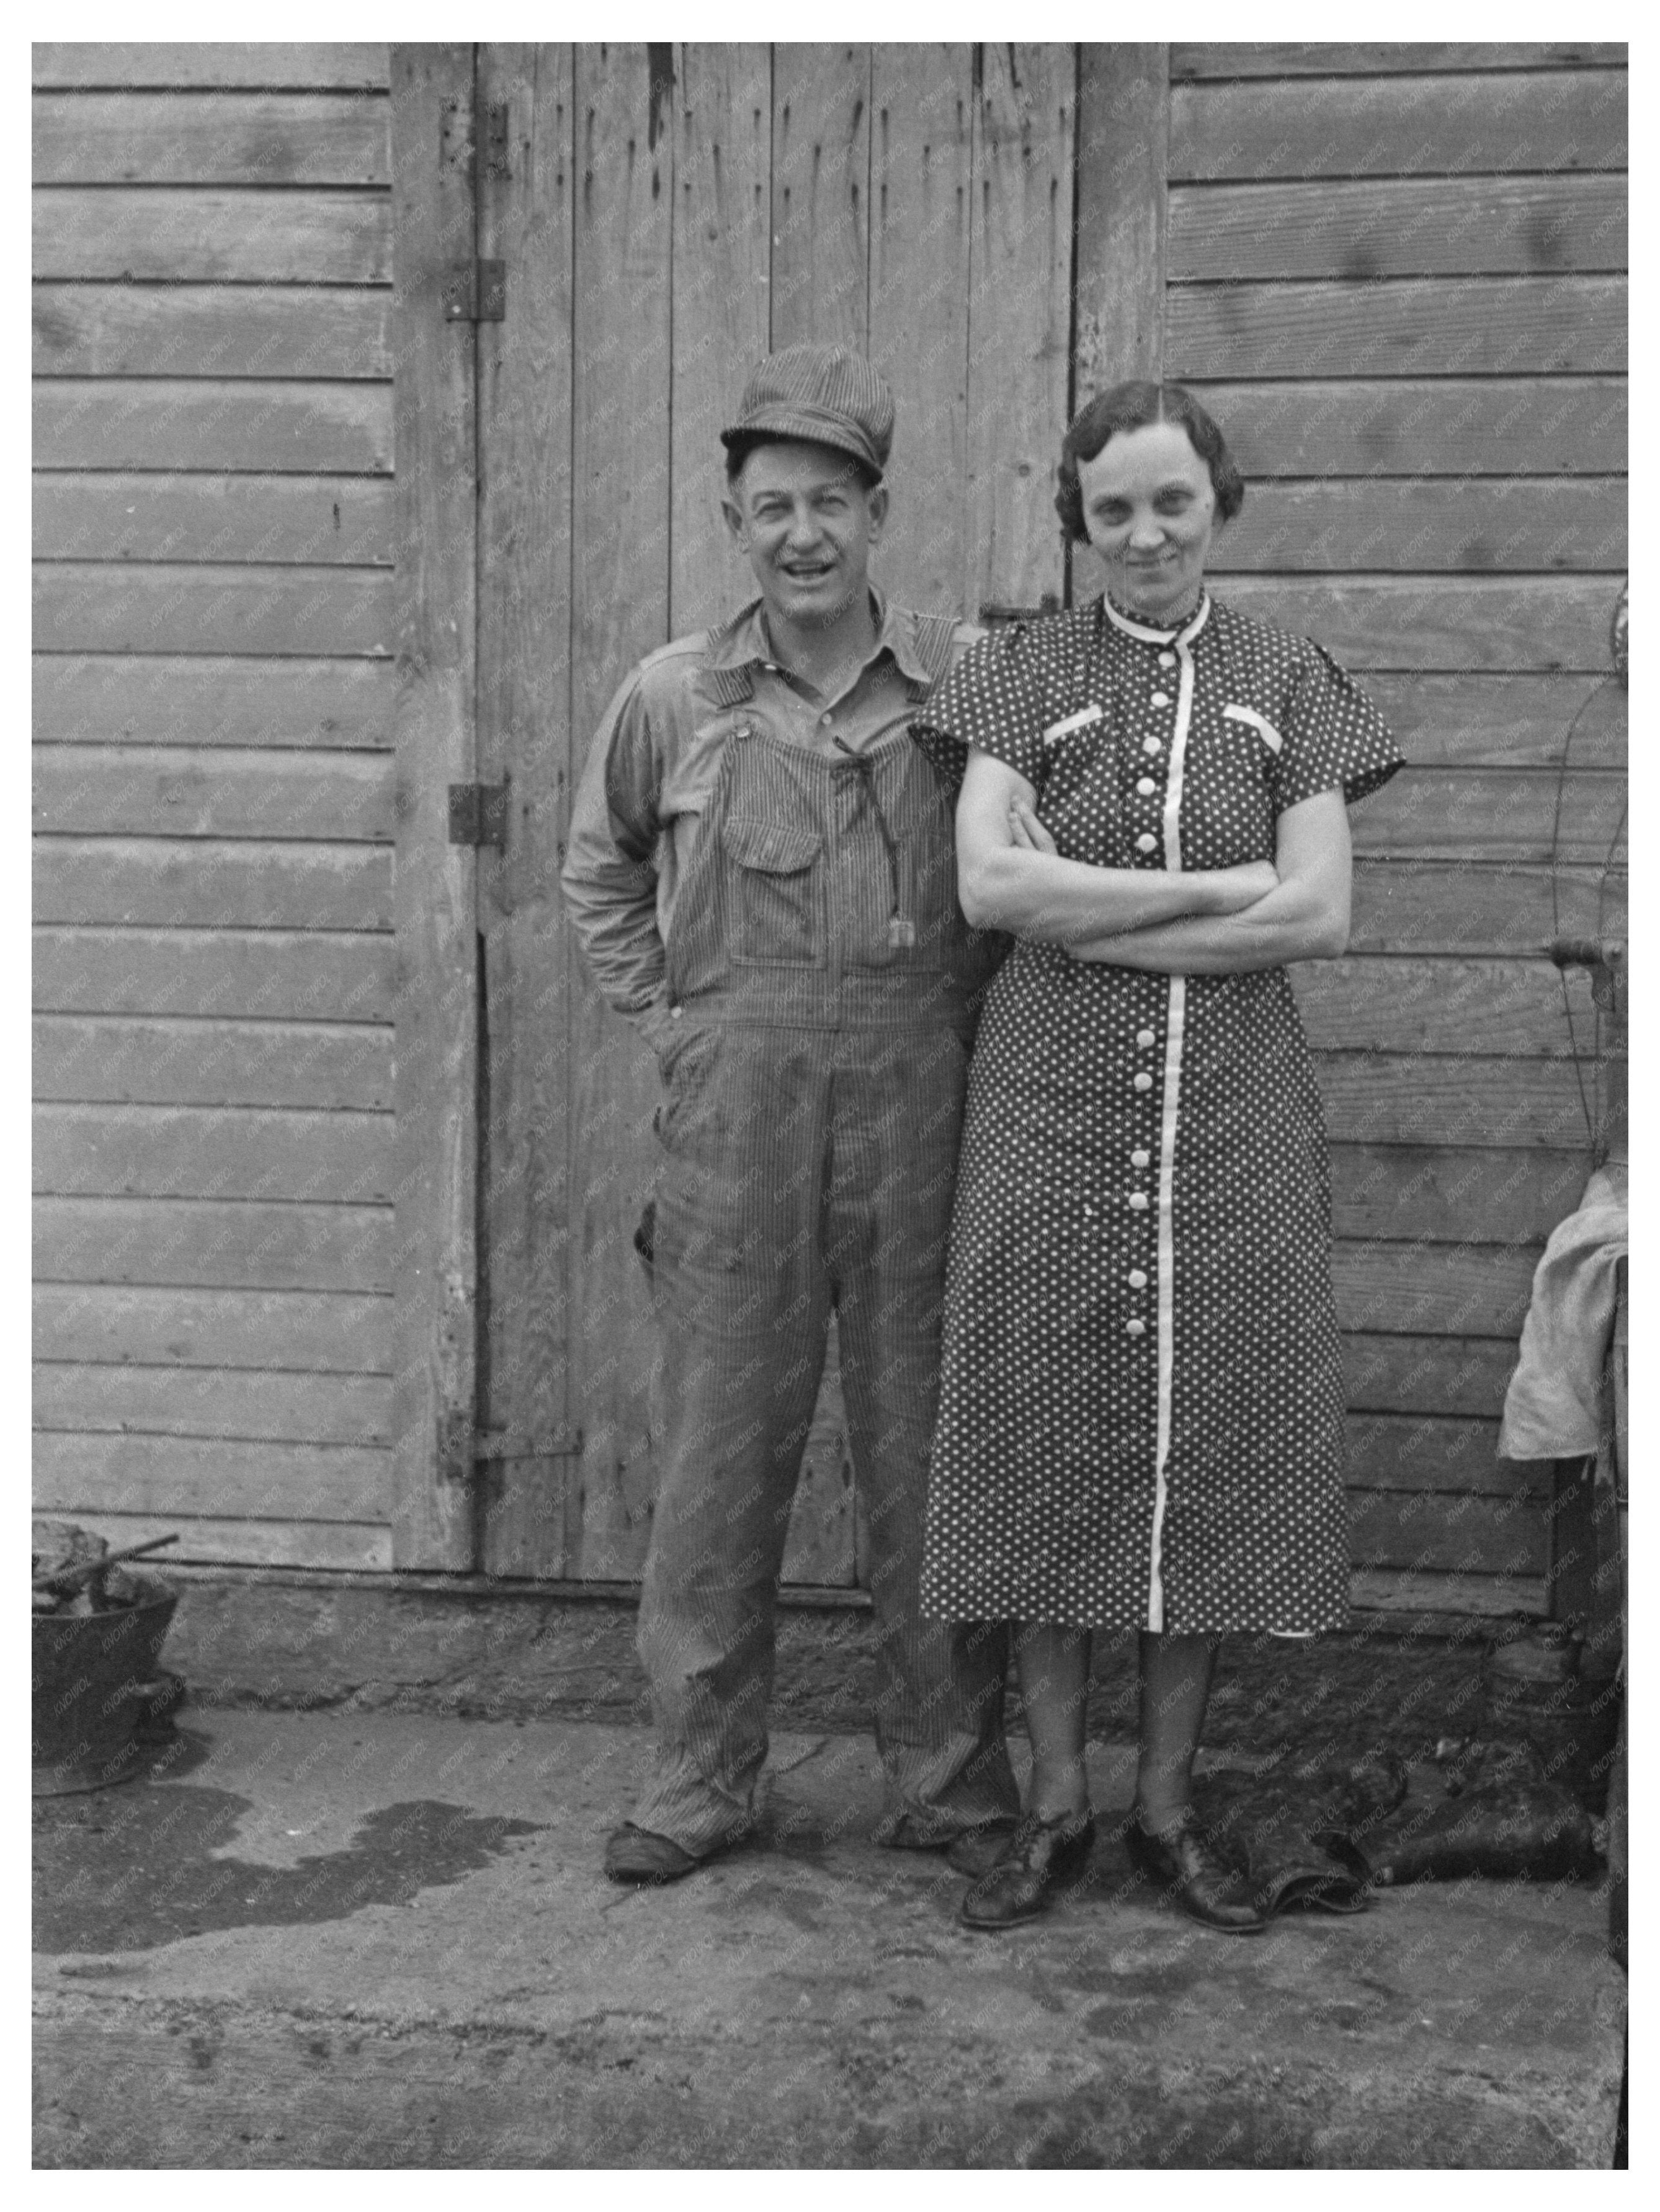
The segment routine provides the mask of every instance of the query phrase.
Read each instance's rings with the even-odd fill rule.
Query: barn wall
[[[374,46],[154,45],[34,47],[36,1011],[36,1509],[88,1516],[112,1536],[183,1531],[175,1557],[349,1567],[389,1564],[392,1303],[392,415],[387,55]]]
[[[1554,941],[1622,935],[1625,695],[1608,684],[1608,623],[1625,563],[1626,88],[1623,48],[1175,46],[1170,49],[1168,199],[1163,240],[1164,368],[1200,392],[1232,437],[1250,488],[1244,514],[1213,555],[1221,591],[1236,604],[1315,636],[1368,684],[1413,764],[1354,815],[1358,866],[1353,952],[1341,966],[1304,970],[1298,992],[1320,1061],[1334,1149],[1339,1298],[1347,1334],[1358,1599],[1376,1604],[1493,1610],[1545,1605],[1550,1469],[1496,1459],[1497,1420],[1541,1242],[1584,1188],[1607,1088],[1587,971],[1552,963]]]

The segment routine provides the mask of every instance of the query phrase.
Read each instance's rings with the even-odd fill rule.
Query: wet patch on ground
[[[302,1857],[296,1866],[281,1869],[224,1854],[252,1803],[236,1793],[192,1784],[152,1787],[141,1783],[124,1789],[36,1802],[33,1810],[34,1950],[47,1954],[141,1951],[221,1929],[306,1924],[344,1919],[372,1905],[408,1905],[422,1890],[453,1885],[499,1858],[512,1840],[538,1832],[545,1824],[478,1814],[443,1801],[408,1800],[367,1814],[347,1849]]]

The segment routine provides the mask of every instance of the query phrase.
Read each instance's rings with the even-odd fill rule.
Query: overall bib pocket
[[[824,936],[820,910],[822,837],[817,831],[794,825],[735,815],[727,817],[721,833],[725,850],[733,864],[727,876],[733,909],[732,957],[747,965],[824,966]]]

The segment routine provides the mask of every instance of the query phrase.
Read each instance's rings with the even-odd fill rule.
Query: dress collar
[[[1155,627],[1133,618],[1120,611],[1107,594],[1103,594],[1099,604],[1108,618],[1117,629],[1144,641],[1167,646],[1172,644],[1185,645],[1196,637],[1207,621],[1212,604],[1208,590],[1202,590],[1199,604],[1195,612],[1176,626]]]

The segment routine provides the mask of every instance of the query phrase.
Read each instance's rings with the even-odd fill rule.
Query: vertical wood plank
[[[572,735],[581,757],[611,696],[633,664],[668,635],[671,223],[674,154],[672,88],[654,80],[645,46],[583,46],[575,50],[575,216],[573,368]],[[609,1012],[584,978],[576,999],[573,1037],[573,1404],[581,1409],[584,1441],[566,1539],[570,1572],[592,1579],[635,1576],[644,1560],[652,1494],[648,1390],[654,1346],[645,1282],[631,1239],[654,1173],[651,1119],[660,1087],[652,1054],[629,1028]]]
[[[776,46],[773,51],[773,128],[771,345],[774,349],[811,340],[848,344],[868,351],[868,293],[871,57],[869,48],[803,43]]]
[[[574,769],[570,663],[574,63],[569,46],[489,44],[479,50],[478,108],[508,108],[507,174],[485,173],[479,184],[479,252],[508,265],[508,318],[479,326],[480,501],[478,748],[481,781],[508,783],[509,817],[505,853],[481,855],[480,923],[485,950],[485,1121],[481,1178],[481,1419],[508,1455],[483,1468],[481,1549],[484,1571],[502,1575],[557,1577],[566,1573],[566,1487],[575,1462],[556,1450],[575,1419],[569,1403],[569,1135],[572,950],[557,879]]]
[[[896,393],[897,425],[890,479],[893,499],[879,564],[882,585],[898,603],[939,612],[963,612],[969,583],[964,491],[967,416],[970,171],[973,105],[972,51],[969,46],[878,46],[873,54],[870,350]]]
[[[981,81],[975,118],[969,337],[968,487],[971,601],[1031,604],[1062,588],[1061,544],[1052,503],[1055,461],[1067,419],[1077,52],[1072,46],[987,44],[981,47]]]
[[[447,843],[447,785],[475,775],[475,417],[471,329],[441,319],[441,271],[473,254],[472,145],[473,58],[471,46],[423,44],[393,49],[392,118],[394,207],[395,429],[398,544],[396,922],[401,985],[397,1003],[397,1117],[394,1559],[399,1567],[469,1568],[474,1561],[471,1471],[475,1407],[475,1199],[477,1038],[475,863],[471,852]]]
[[[1169,48],[1164,44],[1083,44],[1079,54],[1073,411],[1096,393],[1129,378],[1163,378],[1165,239],[1170,124]]]
[[[733,419],[749,369],[769,351],[770,236],[771,61],[765,45],[684,45],[679,49],[675,99],[676,156],[672,258],[673,333],[671,483],[672,516],[671,631],[678,636],[714,623],[754,594],[750,568],[732,545],[720,514],[725,459],[718,432]]]

